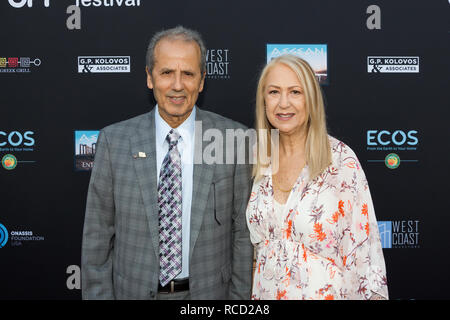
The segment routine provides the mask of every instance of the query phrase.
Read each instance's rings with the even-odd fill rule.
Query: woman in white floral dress
[[[247,210],[247,219],[252,241],[256,248],[256,261],[253,286],[252,299],[388,299],[388,293],[385,264],[373,205],[365,174],[354,152],[345,144],[327,134],[323,99],[319,85],[312,69],[303,59],[290,55],[284,55],[271,61],[263,70],[258,85],[256,107],[256,127],[265,131],[258,131],[259,154],[265,154],[271,157],[266,164],[259,157],[254,169],[254,183]],[[264,142],[274,138],[271,134],[271,129],[279,129],[279,144],[274,146]]]

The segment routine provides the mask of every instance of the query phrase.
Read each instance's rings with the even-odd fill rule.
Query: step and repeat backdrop
[[[87,191],[99,129],[108,125],[149,111],[154,103],[152,92],[146,87],[145,56],[148,41],[154,32],[180,24],[200,31],[208,47],[206,84],[198,102],[199,106],[253,127],[256,84],[260,70],[271,58],[287,53],[299,55],[309,61],[316,73],[325,95],[329,132],[355,150],[366,173],[373,197],[386,262],[390,299],[450,299],[450,278],[449,139],[449,2],[445,0],[421,1],[417,0],[301,1],[260,1],[60,0],[0,0],[0,160],[0,299],[81,299],[80,276],[81,244]]]

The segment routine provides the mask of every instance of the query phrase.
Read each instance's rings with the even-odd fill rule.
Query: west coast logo
[[[229,49],[221,48],[223,49],[208,49],[206,56],[206,66],[207,68],[206,73],[206,77],[210,79],[230,79],[230,53]]]
[[[419,56],[367,56],[367,72],[372,73],[419,73]]]
[[[399,221],[378,221],[378,225],[381,242],[383,248],[420,248],[419,237],[419,220],[401,220]]]
[[[78,56],[78,73],[130,73],[130,56]]]

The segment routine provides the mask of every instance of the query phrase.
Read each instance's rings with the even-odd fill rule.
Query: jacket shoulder
[[[138,128],[147,127],[151,127],[150,116],[150,112],[143,114],[118,122],[109,125],[100,130],[109,137],[114,137],[119,136],[123,138],[128,136],[134,133]]]
[[[225,129],[229,128],[236,129],[244,129],[244,130],[248,129],[248,127],[241,123],[221,115],[214,112],[201,109],[200,111],[202,119],[205,120],[209,120],[213,123],[213,127],[220,129]]]

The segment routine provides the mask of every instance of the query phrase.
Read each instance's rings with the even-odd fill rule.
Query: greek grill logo
[[[78,73],[130,73],[130,56],[78,56]]]
[[[41,65],[41,61],[39,58],[21,57],[0,57],[0,73],[30,73],[32,67],[38,67]]]
[[[370,73],[419,73],[419,56],[367,56],[367,72]]]
[[[4,247],[8,240],[8,232],[4,225],[2,224],[0,224],[0,248]]]

